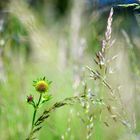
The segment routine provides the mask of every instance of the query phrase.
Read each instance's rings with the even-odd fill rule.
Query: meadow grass
[[[129,115],[133,114],[133,112],[127,112],[120,98],[119,92],[113,89],[111,79],[108,74],[105,74],[106,70],[109,66],[106,60],[104,63],[104,47],[112,44],[111,37],[111,31],[112,15],[110,16],[104,40],[105,46],[101,45],[102,48],[97,48],[100,43],[95,40],[91,42],[91,46],[95,46],[98,53],[89,55],[89,50],[85,50],[82,60],[82,64],[80,61],[80,69],[81,77],[79,85],[76,90],[73,86],[74,82],[74,72],[73,58],[71,52],[69,58],[65,57],[62,59],[67,59],[68,63],[64,68],[61,68],[59,56],[60,51],[59,40],[61,38],[60,31],[63,27],[62,35],[65,32],[62,36],[69,46],[71,43],[69,42],[71,29],[69,29],[68,25],[63,26],[54,24],[51,26],[45,27],[38,17],[37,13],[28,7],[25,3],[21,1],[18,3],[13,1],[9,6],[10,14],[18,19],[20,24],[27,30],[29,42],[31,43],[32,51],[28,61],[27,61],[24,49],[22,49],[17,53],[11,51],[12,44],[10,39],[6,42],[3,59],[6,76],[6,80],[0,83],[0,140],[23,140],[27,138],[30,132],[33,112],[33,108],[26,103],[26,97],[31,94],[35,94],[35,90],[32,86],[32,81],[37,78],[45,76],[52,81],[53,81],[49,91],[53,98],[42,107],[40,109],[36,118],[42,115],[43,111],[50,108],[54,104],[58,102],[64,102],[66,98],[73,98],[76,92],[79,101],[72,103],[72,106],[65,106],[51,113],[49,118],[43,122],[43,127],[37,135],[36,135],[39,140],[89,140],[136,140],[137,134],[140,132],[134,133],[135,129],[130,126],[134,125],[129,120]],[[85,91],[89,99],[83,100],[78,96]],[[109,53],[106,55],[108,60],[113,55]],[[112,45],[111,49],[115,49],[113,45]],[[24,46],[22,43],[18,46]],[[81,67],[84,67],[81,71]],[[116,79],[118,78],[114,77],[112,78]],[[137,132],[139,129],[137,126]]]

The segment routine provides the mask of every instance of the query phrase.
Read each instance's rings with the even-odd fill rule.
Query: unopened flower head
[[[27,96],[27,102],[29,103],[33,102],[33,98],[34,99],[32,95],[28,95],[30,96]]]

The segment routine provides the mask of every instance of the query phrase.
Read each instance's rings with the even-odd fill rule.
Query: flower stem
[[[42,93],[41,93],[38,101],[34,109],[33,117],[32,122],[32,131],[34,127],[34,123],[35,121],[36,115],[38,108],[39,105],[42,97]]]

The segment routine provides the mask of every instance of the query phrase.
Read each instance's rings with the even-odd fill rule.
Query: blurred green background
[[[109,14],[109,10],[101,13],[96,10],[90,11],[84,1],[60,0],[14,0],[12,1],[6,0],[4,1],[0,1],[0,140],[24,140],[27,136],[29,134],[33,111],[31,106],[26,103],[26,97],[30,94],[35,94],[35,90],[32,86],[32,81],[37,78],[45,76],[53,82],[50,91],[54,98],[42,108],[42,111],[56,101],[60,101],[66,97],[76,95],[83,90],[83,81],[87,83],[90,90],[95,94],[105,94],[106,90],[97,81],[97,83],[90,79],[88,70],[84,67],[88,66],[95,67],[93,59],[96,52],[100,49],[101,41],[104,37],[105,30],[107,25],[107,18]],[[93,131],[90,140],[140,140],[140,123],[139,119],[140,115],[139,107],[140,95],[140,62],[139,64],[140,54],[139,27],[137,14],[135,19],[137,23],[137,27],[133,28],[133,17],[127,12],[123,15],[119,12],[114,14],[112,37],[116,41],[112,48],[112,55],[118,55],[118,59],[113,66],[116,72],[109,77],[110,82],[114,88],[121,86],[122,101],[128,117],[130,121],[131,128],[124,125],[118,121],[113,121],[107,112],[102,115],[103,122],[98,118],[98,106],[93,106],[91,111],[93,114],[97,114],[97,119],[93,120]],[[40,140],[86,140],[87,126],[81,120],[78,114],[83,118],[86,119],[85,111],[79,106],[81,105],[77,105],[64,107],[54,112],[49,119],[45,122],[44,126],[38,135]],[[110,102],[115,107],[120,105]],[[108,125],[105,125],[106,120]]]

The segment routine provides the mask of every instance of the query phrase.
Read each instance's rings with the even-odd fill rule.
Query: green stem
[[[33,130],[35,119],[37,111],[36,107],[34,110],[34,112],[32,122],[32,128]]]
[[[42,97],[42,93],[41,93],[37,104],[34,109],[33,117],[32,122],[32,131],[34,127],[34,123],[35,121],[36,115],[38,108],[39,105]]]

